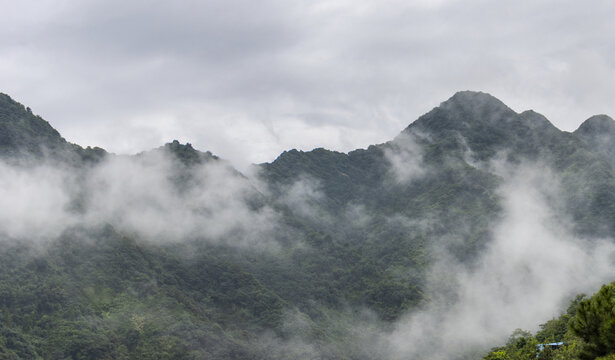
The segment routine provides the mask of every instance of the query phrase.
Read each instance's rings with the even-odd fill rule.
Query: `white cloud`
[[[274,230],[278,223],[278,216],[274,210],[259,201],[259,194],[248,179],[238,174],[226,164],[213,161],[187,169],[182,168],[163,151],[155,151],[137,156],[112,156],[93,168],[76,170],[48,165],[38,165],[34,167],[9,165],[0,163],[0,194],[6,203],[0,211],[0,227],[5,234],[12,237],[36,241],[52,239],[73,226],[98,226],[109,224],[125,234],[134,234],[148,241],[169,242],[197,239],[208,242],[241,247],[259,247],[270,250],[277,246]]]
[[[448,359],[468,351],[485,350],[494,345],[503,343],[513,330],[519,328],[535,331],[539,322],[548,320],[564,309],[567,301],[580,292],[594,292],[601,284],[612,280],[614,245],[609,241],[578,239],[570,232],[558,204],[554,202],[559,192],[558,179],[544,166],[527,164],[517,167],[498,167],[507,180],[499,190],[503,200],[503,217],[493,231],[494,238],[474,265],[461,264],[443,253],[432,271],[433,302],[424,310],[412,313],[398,322],[395,329],[384,342],[391,352],[393,358],[416,358],[428,353],[430,359]]]
[[[398,183],[407,183],[425,174],[425,170],[423,162],[423,151],[421,147],[417,142],[414,134],[404,132],[397,137],[390,147],[384,149],[385,158],[390,164],[390,170]]]
[[[70,214],[71,197],[68,192],[70,187],[71,177],[57,168],[44,166],[37,166],[31,169],[22,168],[0,163],[0,194],[3,204],[0,208],[0,231],[11,237],[18,237],[50,239],[60,234],[67,225],[72,225],[76,222]]]
[[[606,44],[614,26],[609,16],[614,10],[612,3],[595,1],[581,3],[545,0],[525,3],[509,1],[384,1],[286,2],[270,0],[260,2],[222,1],[160,3],[67,0],[59,1],[6,3],[3,7],[7,20],[0,24],[0,81],[2,90],[34,109],[74,142],[105,147],[111,151],[136,152],[178,137],[237,162],[269,162],[283,149],[297,146],[306,151],[318,146],[344,151],[390,140],[409,123],[458,90],[470,89],[491,92],[518,111],[533,107],[565,130],[572,130],[592,113],[615,113],[611,100],[615,85],[607,81],[614,70],[614,48]],[[117,128],[112,137],[100,128]],[[152,120],[142,127],[144,117]]]

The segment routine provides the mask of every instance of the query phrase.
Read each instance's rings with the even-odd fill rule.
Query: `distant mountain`
[[[590,147],[613,161],[615,154],[615,121],[607,115],[597,115],[591,117],[581,124],[574,134],[578,137]],[[615,161],[611,163],[615,165]]]
[[[242,174],[221,158],[175,141],[136,155],[113,155],[102,149],[72,145],[45,121],[6,95],[0,95],[0,154],[6,183],[17,189],[25,181],[29,187],[23,194],[35,191],[36,202],[22,194],[13,205],[20,210],[0,214],[0,283],[0,355],[7,359],[48,358],[288,359],[292,358],[363,359],[392,358],[385,346],[367,346],[357,326],[369,320],[370,326],[389,331],[395,322],[443,297],[452,285],[446,277],[438,280],[442,294],[434,292],[430,269],[442,251],[464,266],[477,266],[481,254],[494,240],[494,228],[505,214],[501,190],[510,175],[499,168],[514,170],[526,163],[554,173],[561,182],[562,198],[550,199],[579,238],[615,237],[615,121],[603,115],[590,118],[573,133],[560,131],[543,116],[531,110],[517,113],[488,93],[462,91],[413,122],[391,141],[344,153],[319,148],[311,151],[288,150],[270,163],[254,165],[254,175]]]
[[[407,127],[403,132],[408,133],[428,134],[431,138],[430,147],[443,151],[447,156],[451,152],[462,152],[467,151],[472,158],[481,161],[487,160],[501,152],[508,152],[511,156],[536,157],[544,155],[554,155],[552,148],[566,146],[569,135],[557,129],[543,116],[533,111],[528,111],[518,114],[494,97],[486,93],[464,91],[458,93]]]

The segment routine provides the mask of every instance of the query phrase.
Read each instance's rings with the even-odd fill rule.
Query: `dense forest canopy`
[[[5,94],[0,97],[0,212],[0,357],[8,359],[467,359],[535,359],[537,345],[561,341],[567,345],[537,353],[541,358],[592,358],[613,354],[612,284],[585,300],[576,294],[594,292],[612,279],[615,226],[615,121],[604,115],[591,117],[572,133],[561,131],[535,111],[517,113],[487,93],[462,91],[413,122],[392,141],[345,153],[323,149],[286,151],[271,163],[257,164],[242,174],[221,158],[175,141],[135,155],[116,155],[103,150],[69,143],[43,119]]]

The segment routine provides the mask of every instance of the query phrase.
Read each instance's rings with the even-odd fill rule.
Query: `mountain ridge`
[[[414,128],[428,128],[443,129],[448,125],[452,125],[448,130],[473,126],[471,122],[460,122],[456,123],[444,113],[452,111],[461,111],[466,116],[465,120],[477,121],[493,125],[515,117],[525,118],[529,124],[535,123],[530,127],[544,128],[548,127],[557,129],[545,116],[532,110],[527,110],[517,114],[500,100],[486,92],[465,90],[458,92],[409,124],[400,134],[406,133]],[[101,152],[101,148],[88,146],[84,149],[79,145],[70,143],[63,138],[60,133],[41,117],[33,114],[29,109],[6,94],[0,93],[0,121],[0,152],[6,152],[8,148],[26,147],[28,152],[41,156],[44,152],[45,147],[53,149],[67,147],[72,147],[81,151],[92,151]],[[607,115],[602,114],[592,116],[583,122],[573,133],[578,134],[586,133],[589,129],[608,125],[609,132],[615,132],[615,121]],[[348,155],[352,152],[364,150],[372,146],[380,146],[384,144],[374,144],[365,148],[358,148],[347,153],[336,151],[334,152]],[[275,162],[280,156],[297,149],[290,149],[283,152],[270,162]],[[15,143],[17,135],[24,137],[21,143]],[[309,151],[330,150],[320,147]],[[18,113],[10,117],[8,116],[10,111]],[[12,123],[13,127],[8,127],[7,123]],[[175,143],[171,140],[168,144]]]
[[[103,158],[108,153],[100,147],[92,147],[83,148],[76,144],[70,143],[63,138],[57,130],[41,117],[33,114],[30,108],[19,103],[6,94],[0,93],[0,156],[7,158],[47,159],[62,159],[65,163],[96,162]]]
[[[88,160],[91,151],[66,142],[49,124],[12,100],[0,101],[0,125],[12,140],[0,148],[8,209],[0,214],[0,288],[0,356],[10,359],[31,358],[291,359],[349,359],[432,358],[449,339],[432,332],[411,334],[414,347],[397,347],[386,338],[409,324],[405,322],[432,309],[453,308],[464,294],[457,289],[463,282],[458,273],[469,275],[483,266],[483,258],[501,239],[502,222],[510,218],[510,201],[527,195],[521,191],[506,193],[512,182],[530,181],[529,201],[558,213],[551,221],[561,226],[590,249],[601,239],[615,238],[615,171],[607,152],[583,135],[561,131],[534,110],[517,113],[489,94],[464,90],[416,120],[390,141],[345,153],[319,148],[309,151],[287,150],[269,163],[253,165],[255,171],[243,175],[217,156],[174,141],[135,155],[114,155],[101,149]],[[509,261],[513,273],[518,271],[532,279],[546,271],[529,271],[538,258],[531,254],[506,253],[496,263]],[[529,231],[534,246],[549,240],[548,223],[536,233]],[[25,155],[36,158],[35,166],[14,166],[7,160]],[[532,208],[522,214],[533,218],[544,215]],[[486,351],[484,344],[468,344],[471,351]],[[454,348],[450,354],[464,354],[467,348]],[[459,332],[441,332],[456,337]]]

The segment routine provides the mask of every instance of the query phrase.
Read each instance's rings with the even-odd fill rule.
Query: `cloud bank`
[[[546,321],[564,309],[575,294],[596,291],[600,285],[612,280],[615,258],[615,245],[609,240],[592,240],[575,238],[566,219],[561,213],[558,178],[543,165],[500,166],[497,171],[507,179],[498,190],[503,200],[503,216],[494,229],[492,240],[474,265],[461,264],[445,252],[440,251],[431,271],[432,303],[424,310],[409,314],[395,325],[395,330],[381,340],[393,358],[416,358],[445,359],[462,358],[464,353],[479,352],[502,343],[516,327],[537,331],[537,321]]]
[[[431,301],[421,309],[406,314],[392,324],[385,324],[363,307],[345,310],[344,336],[350,338],[357,354],[369,354],[396,359],[414,358],[443,359],[456,358],[465,353],[479,352],[502,342],[516,328],[536,330],[537,325],[557,314],[576,293],[595,291],[601,284],[612,280],[615,249],[612,239],[581,239],[574,235],[564,208],[559,177],[543,163],[524,163],[513,165],[500,159],[481,166],[503,179],[498,191],[503,211],[492,229],[493,239],[472,263],[461,263],[445,250],[447,243],[462,235],[450,230],[449,238],[435,239],[431,251],[435,260],[429,273],[427,291]],[[153,151],[132,157],[111,156],[93,168],[78,170],[42,164],[31,166],[0,164],[0,195],[10,205],[0,210],[0,225],[6,237],[42,241],[56,237],[72,226],[96,226],[110,224],[125,233],[136,234],[152,241],[169,242],[191,239],[246,248],[273,248],[280,214],[264,201],[257,189],[264,187],[237,173],[224,162],[211,161],[188,169],[162,151]],[[339,232],[343,236],[354,232],[358,234],[372,223],[374,215],[365,204],[351,203],[333,218],[319,207],[325,198],[317,181],[303,177],[284,190],[277,204],[285,206],[298,216]],[[333,344],[322,344],[307,335],[312,326],[303,314],[291,314],[286,325],[291,336],[287,340],[267,333],[258,346],[299,357],[322,356],[338,351]],[[386,155],[392,179],[407,181],[429,170],[420,160],[421,149],[413,140],[403,139]],[[409,219],[394,213],[387,219],[393,227],[418,231],[438,219]],[[417,274],[399,274],[411,279]]]
[[[579,123],[594,113],[615,114],[612,103],[615,48],[608,45],[615,26],[611,18],[615,5],[604,1],[583,2],[543,0],[524,3],[509,0],[496,2],[444,0],[434,1],[276,1],[205,1],[147,2],[48,0],[3,3],[4,20],[0,26],[0,88],[52,122],[71,142],[100,146],[115,152],[133,152],[155,147],[176,137],[239,163],[270,161],[283,150],[295,147],[305,150],[320,147],[343,151],[389,140],[410,122],[460,89],[482,90],[500,97],[516,110],[538,109],[563,130],[573,130]]]
[[[248,179],[239,174],[226,163],[213,161],[189,168],[184,167],[164,151],[153,151],[136,156],[110,156],[99,165],[85,169],[64,168],[41,163],[33,167],[0,163],[0,194],[9,206],[5,206],[0,213],[0,226],[8,237],[36,240],[53,239],[69,228],[76,226],[94,227],[109,224],[126,234],[134,234],[151,241],[170,242],[191,239],[198,239],[214,243],[227,243],[235,246],[274,245],[273,232],[277,224],[277,215],[270,207],[259,203],[260,194]]]

